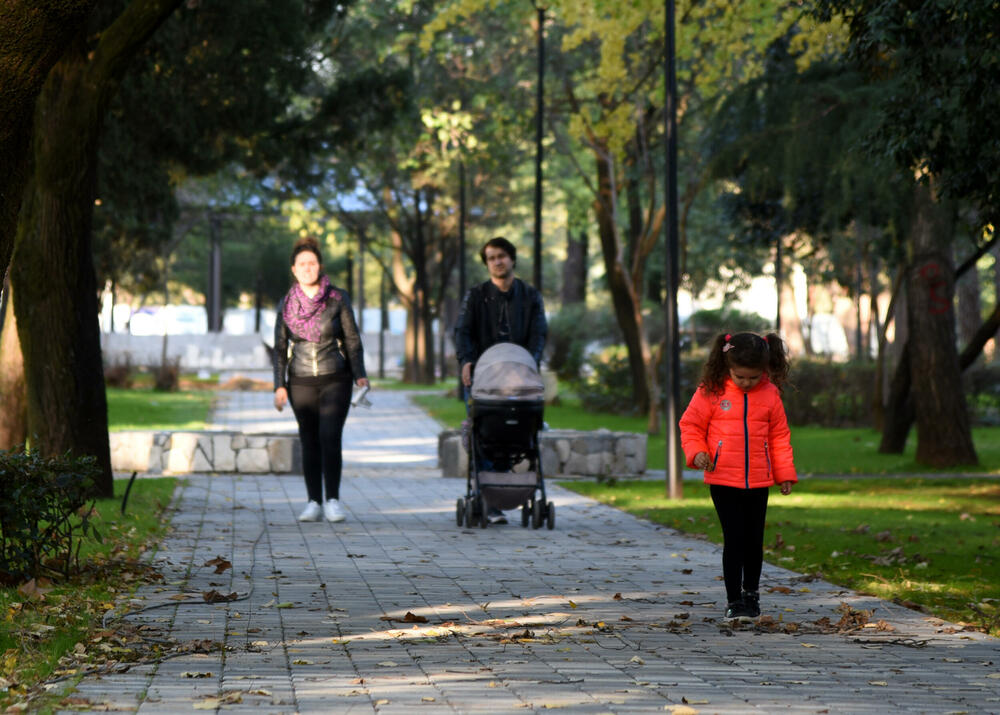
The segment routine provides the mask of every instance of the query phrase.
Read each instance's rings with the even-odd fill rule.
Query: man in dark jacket
[[[547,328],[542,297],[538,291],[514,276],[516,261],[516,248],[504,237],[496,237],[487,242],[480,251],[480,255],[489,272],[490,280],[472,287],[464,298],[454,330],[454,340],[463,383],[471,387],[474,364],[486,349],[499,342],[513,342],[527,349],[540,365],[547,334]]]
[[[547,327],[542,297],[538,291],[514,276],[517,249],[504,237],[495,237],[486,243],[479,253],[488,270],[491,280],[472,287],[464,297],[454,331],[454,341],[463,384],[470,388],[475,363],[483,352],[496,343],[510,342],[523,346],[540,365],[547,334]],[[489,520],[494,523],[507,523],[500,510],[490,509]]]

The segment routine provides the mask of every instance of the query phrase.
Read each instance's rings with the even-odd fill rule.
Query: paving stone
[[[190,712],[195,701],[223,690],[268,690],[271,696],[247,695],[224,711],[283,713],[358,712],[419,713],[540,712],[552,706],[572,713],[663,713],[685,702],[702,712],[1000,712],[1000,642],[977,633],[948,630],[951,624],[816,580],[802,593],[798,575],[768,563],[764,567],[765,611],[804,625],[826,615],[836,622],[841,602],[873,611],[896,629],[889,634],[782,634],[722,627],[721,548],[639,520],[547,483],[559,515],[555,531],[522,529],[516,517],[509,525],[480,530],[455,527],[454,500],[464,494],[464,482],[441,479],[435,467],[438,426],[399,396],[374,392],[372,410],[352,410],[348,422],[342,495],[349,519],[339,524],[296,522],[306,495],[301,475],[246,474],[187,477],[173,505],[171,531],[152,558],[168,585],[142,589],[133,597],[146,606],[167,603],[175,592],[191,594],[189,602],[129,614],[129,622],[162,628],[160,635],[184,642],[208,639],[223,642],[226,653],[188,654],[150,666],[83,679],[77,688],[90,699],[145,713]],[[211,588],[239,593],[240,601],[210,605],[198,601]],[[218,555],[232,561],[232,570],[222,575],[203,564]],[[270,409],[266,421],[278,416],[294,434],[294,419]],[[181,678],[183,672],[212,672],[212,679]],[[769,586],[788,586],[792,593],[766,593]],[[239,432],[235,417],[219,427]],[[271,394],[246,399],[260,406]]]

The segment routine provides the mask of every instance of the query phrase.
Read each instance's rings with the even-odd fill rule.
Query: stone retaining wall
[[[112,469],[119,472],[138,472],[152,474],[214,473],[301,473],[301,451],[297,435],[258,434],[248,435],[237,432],[207,431],[175,432],[163,431],[129,431],[110,433],[110,442]]]
[[[646,435],[627,432],[616,432],[602,429],[593,431],[561,430],[549,430],[538,433],[543,474],[552,477],[582,476],[589,477],[632,477],[644,474],[646,469],[647,445]],[[447,430],[439,434],[439,466],[444,477],[465,477],[468,469],[468,457],[462,443],[460,430]]]

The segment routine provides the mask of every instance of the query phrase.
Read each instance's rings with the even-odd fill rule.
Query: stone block
[[[291,473],[293,461],[293,438],[276,436],[270,438],[266,450],[268,454],[270,466],[270,472],[275,473]]]
[[[438,459],[441,472],[443,477],[453,477],[458,478],[465,477],[468,472],[468,456],[462,444],[460,431],[450,429],[450,434],[439,436]]]
[[[109,444],[111,456],[111,463],[113,471],[128,472],[134,471],[141,472],[148,472],[150,467],[150,452],[153,446],[155,434],[151,432],[137,432],[119,432],[109,434]]]
[[[253,449],[266,449],[267,447],[269,438],[266,436],[253,435],[255,436],[246,436],[246,447]]]
[[[232,448],[237,451],[246,447],[247,445],[247,440],[246,436],[241,433],[237,433],[239,434],[234,435],[232,442]]]
[[[234,435],[227,433],[212,436],[213,454],[213,463],[215,472],[233,472],[236,468],[235,457],[236,459],[236,453],[233,448]]]
[[[270,461],[267,449],[263,447],[259,448],[254,448],[248,447],[238,451],[236,458],[236,471],[242,473],[268,473],[270,469]]]
[[[170,441],[169,450],[166,454],[167,460],[165,467],[165,472],[175,474],[192,472],[194,455],[199,439],[198,433],[184,432],[174,432]]]

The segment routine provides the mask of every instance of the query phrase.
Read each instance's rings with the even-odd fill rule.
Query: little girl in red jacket
[[[790,433],[780,394],[789,367],[783,341],[773,332],[764,337],[750,331],[717,336],[704,368],[700,384],[680,420],[681,442],[689,466],[702,470],[723,530],[723,569],[727,597],[726,620],[748,621],[759,616],[759,583],[763,560],[763,542],[769,487],[777,483],[782,494],[787,495],[797,480],[790,441]]]

